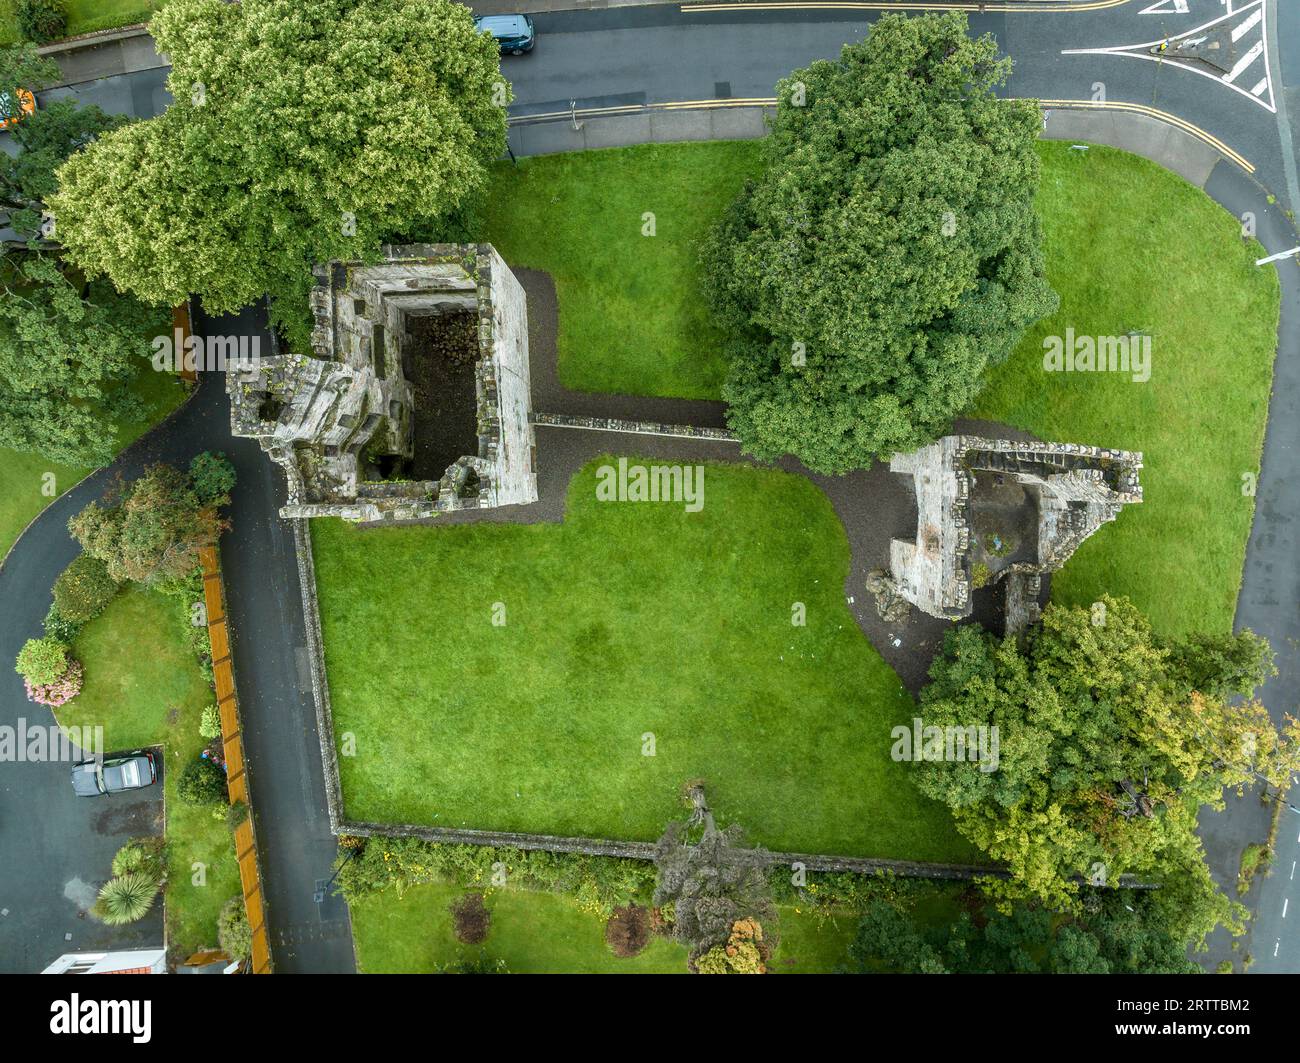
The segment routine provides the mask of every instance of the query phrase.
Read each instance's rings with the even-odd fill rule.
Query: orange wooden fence
[[[244,901],[252,936],[251,968],[255,974],[271,973],[272,967],[243,749],[240,720],[234,677],[218,550],[215,545],[203,548],[200,552],[207,623],[212,649],[213,669],[227,770],[227,783],[231,804],[242,803],[249,811],[249,816],[233,831]]]

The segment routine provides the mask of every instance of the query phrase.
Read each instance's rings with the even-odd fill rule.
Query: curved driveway
[[[320,832],[324,806],[312,722],[299,674],[301,622],[290,537],[274,514],[282,488],[266,460],[244,441],[229,440],[223,400],[209,383],[191,406],[118,460],[130,469],[153,452],[175,458],[213,446],[235,454],[241,477],[235,505],[235,532],[223,543],[254,795],[264,844],[273,947],[278,970],[342,970],[352,965],[345,913],[307,897],[327,871],[333,840]],[[1178,36],[1224,11],[1218,0],[1190,0],[1185,14],[1142,14],[1150,0],[1135,0],[1124,7],[1088,12],[972,14],[972,30],[992,32],[1017,62],[1010,93],[1050,99],[1123,101],[1169,112],[1222,140],[1255,168],[1254,180],[1229,162],[1215,165],[1203,187],[1234,215],[1251,209],[1259,220],[1259,237],[1271,251],[1284,251],[1300,242],[1269,189],[1285,204],[1298,202],[1293,149],[1300,102],[1300,5],[1263,1],[1271,32],[1239,79],[1257,88],[1260,58],[1271,59],[1266,80],[1277,113],[1217,80],[1137,57],[1084,51]],[[758,12],[684,13],[667,6],[537,15],[538,50],[502,66],[516,89],[515,116],[578,107],[770,96],[776,78],[861,36],[874,15],[846,19],[842,12]],[[1280,264],[1284,312],[1259,495],[1236,621],[1271,638],[1283,673],[1262,692],[1275,716],[1300,704],[1300,578],[1295,528],[1300,525],[1300,491],[1293,465],[1300,447],[1300,272],[1292,259]],[[49,508],[0,572],[0,660],[39,627],[52,579],[72,555],[63,525],[67,515],[104,486],[103,472]],[[1257,970],[1300,970],[1300,939],[1281,914],[1294,884],[1287,874],[1300,854],[1300,817],[1288,817],[1280,839],[1277,869],[1252,899],[1260,909],[1249,945]],[[11,860],[0,865],[0,911],[12,896],[52,898],[57,878],[77,869],[84,831],[53,819],[28,841],[44,848],[66,836],[70,852],[49,852],[51,878],[37,884]],[[163,70],[157,68],[63,89],[120,113],[150,116],[167,104]],[[1216,875],[1228,889],[1241,844],[1260,838],[1258,803],[1248,799],[1204,820],[1203,832]],[[16,934],[0,916],[0,969],[32,969],[63,949],[61,930],[27,921]],[[0,825],[31,818],[33,806],[7,764],[0,794]],[[10,679],[0,682],[3,723],[16,708]],[[1243,59],[1255,27],[1241,31]]]

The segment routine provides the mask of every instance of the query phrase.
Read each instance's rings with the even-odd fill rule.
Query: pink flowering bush
[[[79,694],[84,684],[84,671],[81,662],[71,660],[64,674],[49,684],[34,684],[31,679],[25,678],[26,689],[29,700],[52,707],[58,707],[67,703]]]

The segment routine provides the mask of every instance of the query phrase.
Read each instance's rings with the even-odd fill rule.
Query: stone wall
[[[1025,578],[1058,570],[1086,538],[1117,515],[1124,505],[1142,501],[1140,453],[1069,443],[1022,442],[949,435],[919,450],[893,456],[890,471],[912,477],[918,513],[915,541],[891,541],[889,591],[899,595],[931,616],[958,619],[971,613],[972,565],[981,552],[972,523],[978,513],[988,513],[987,497],[1004,489],[994,486],[981,489],[976,473],[988,473],[999,482],[1009,481],[1024,489],[1025,506],[1033,505],[1032,521],[1036,530],[1031,560],[1008,559],[998,577],[1012,571]],[[1021,582],[1011,592],[1018,620],[1035,615],[1024,597],[1032,584]]]

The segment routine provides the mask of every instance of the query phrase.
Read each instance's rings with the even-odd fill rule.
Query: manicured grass
[[[1242,493],[1243,476],[1258,471],[1270,387],[1280,298],[1275,272],[1253,266],[1260,248],[1240,238],[1240,224],[1194,186],[1140,157],[1102,147],[1074,153],[1064,144],[1042,142],[1043,179],[1040,197],[1049,275],[1062,300],[1060,312],[1031,331],[1008,362],[992,371],[988,387],[971,414],[1024,428],[1043,438],[1142,450],[1146,499],[1088,541],[1052,583],[1056,601],[1088,604],[1103,593],[1130,595],[1165,634],[1227,630],[1231,625],[1255,499]],[[570,386],[648,394],[716,397],[723,372],[715,334],[708,330],[692,270],[699,237],[757,165],[755,142],[727,142],[588,152],[539,158],[498,174],[489,232],[511,262],[552,271],[560,293],[560,368]],[[1068,325],[1080,336],[1123,336],[1133,329],[1152,335],[1152,377],[1144,384],[1118,374],[1044,373],[1043,336],[1062,335]],[[675,224],[678,208],[660,209],[657,237],[639,236],[639,213],[694,185],[698,191],[688,225]],[[670,349],[694,352],[682,362],[656,357],[648,367],[642,353]]]
[[[1072,153],[1065,144],[1042,143],[1043,181],[1040,195],[1050,279],[1062,299],[1059,312],[1033,329],[1009,361],[994,371],[974,415],[1008,422],[1045,438],[1142,450],[1144,499],[1090,539],[1053,580],[1053,599],[1070,604],[1088,604],[1104,593],[1128,595],[1165,634],[1228,631],[1232,623],[1255,499],[1243,493],[1243,475],[1258,473],[1271,384],[1280,299],[1275,271],[1254,266],[1263,249],[1240,238],[1240,223],[1193,186],[1150,162],[1103,146]],[[1144,384],[1117,373],[1044,373],[1042,337],[1063,334],[1070,325],[1077,335],[1123,335],[1135,329],[1152,335],[1151,378]]]
[[[700,237],[738,193],[759,162],[757,142],[720,142],[688,145],[652,145],[531,158],[496,167],[487,210],[487,236],[511,264],[547,270],[555,280],[559,301],[559,366],[562,383],[575,390],[698,398],[716,397],[726,371],[720,336],[697,294]],[[643,235],[647,213],[653,214],[654,236]]]
[[[177,797],[176,786],[182,767],[198,756],[205,744],[198,731],[201,708],[214,702],[213,691],[180,634],[181,604],[144,588],[124,589],[101,616],[87,625],[77,640],[74,653],[85,664],[86,682],[81,694],[58,712],[63,725],[103,726],[106,752],[162,744],[165,760],[166,833],[170,867],[166,898],[169,949],[182,957],[204,946],[216,944],[216,920],[222,905],[241,891],[232,838],[224,820],[215,819],[210,809],[186,805]]]
[[[429,973],[469,959],[503,960],[510,973],[686,973],[687,949],[671,940],[655,936],[643,952],[634,958],[617,958],[604,942],[604,920],[580,909],[573,899],[555,894],[517,890],[493,890],[485,897],[492,919],[488,937],[482,945],[468,946],[455,939],[447,906],[465,891],[457,887],[437,884],[413,888],[400,900],[390,893],[366,898],[350,905],[359,969],[366,973]],[[856,927],[855,919],[820,922],[814,915],[781,908],[781,943],[772,959],[771,970],[777,973],[831,973],[843,962]]]
[[[720,822],[740,822],[768,848],[936,860],[969,860],[974,852],[957,836],[944,809],[917,796],[904,765],[890,760],[890,728],[910,719],[914,703],[857,627],[842,597],[849,544],[826,496],[802,477],[739,466],[707,466],[703,508],[595,501],[595,462],[573,479],[563,525],[485,525],[358,530],[339,521],[314,521],[315,559],[336,737],[354,736],[356,753],[339,758],[346,811],[352,819],[653,840],[679,811],[682,783],[703,776]],[[792,604],[806,605],[807,626],[792,626]],[[495,604],[504,609],[504,626],[493,626]],[[642,755],[651,734],[656,755]]]
[[[4,556],[26,526],[56,497],[76,484],[93,470],[59,465],[34,454],[0,448],[0,560]],[[149,409],[146,417],[139,422],[119,424],[118,429],[119,448],[125,446],[142,434],[179,405],[185,394],[179,379],[169,374],[154,372],[146,366],[133,385],[136,393]]]
[[[146,22],[163,6],[166,0],[66,0],[67,24],[66,36],[71,37],[94,31],[121,27]],[[21,38],[16,16],[16,5],[14,0],[0,0],[0,45],[15,42]]]

